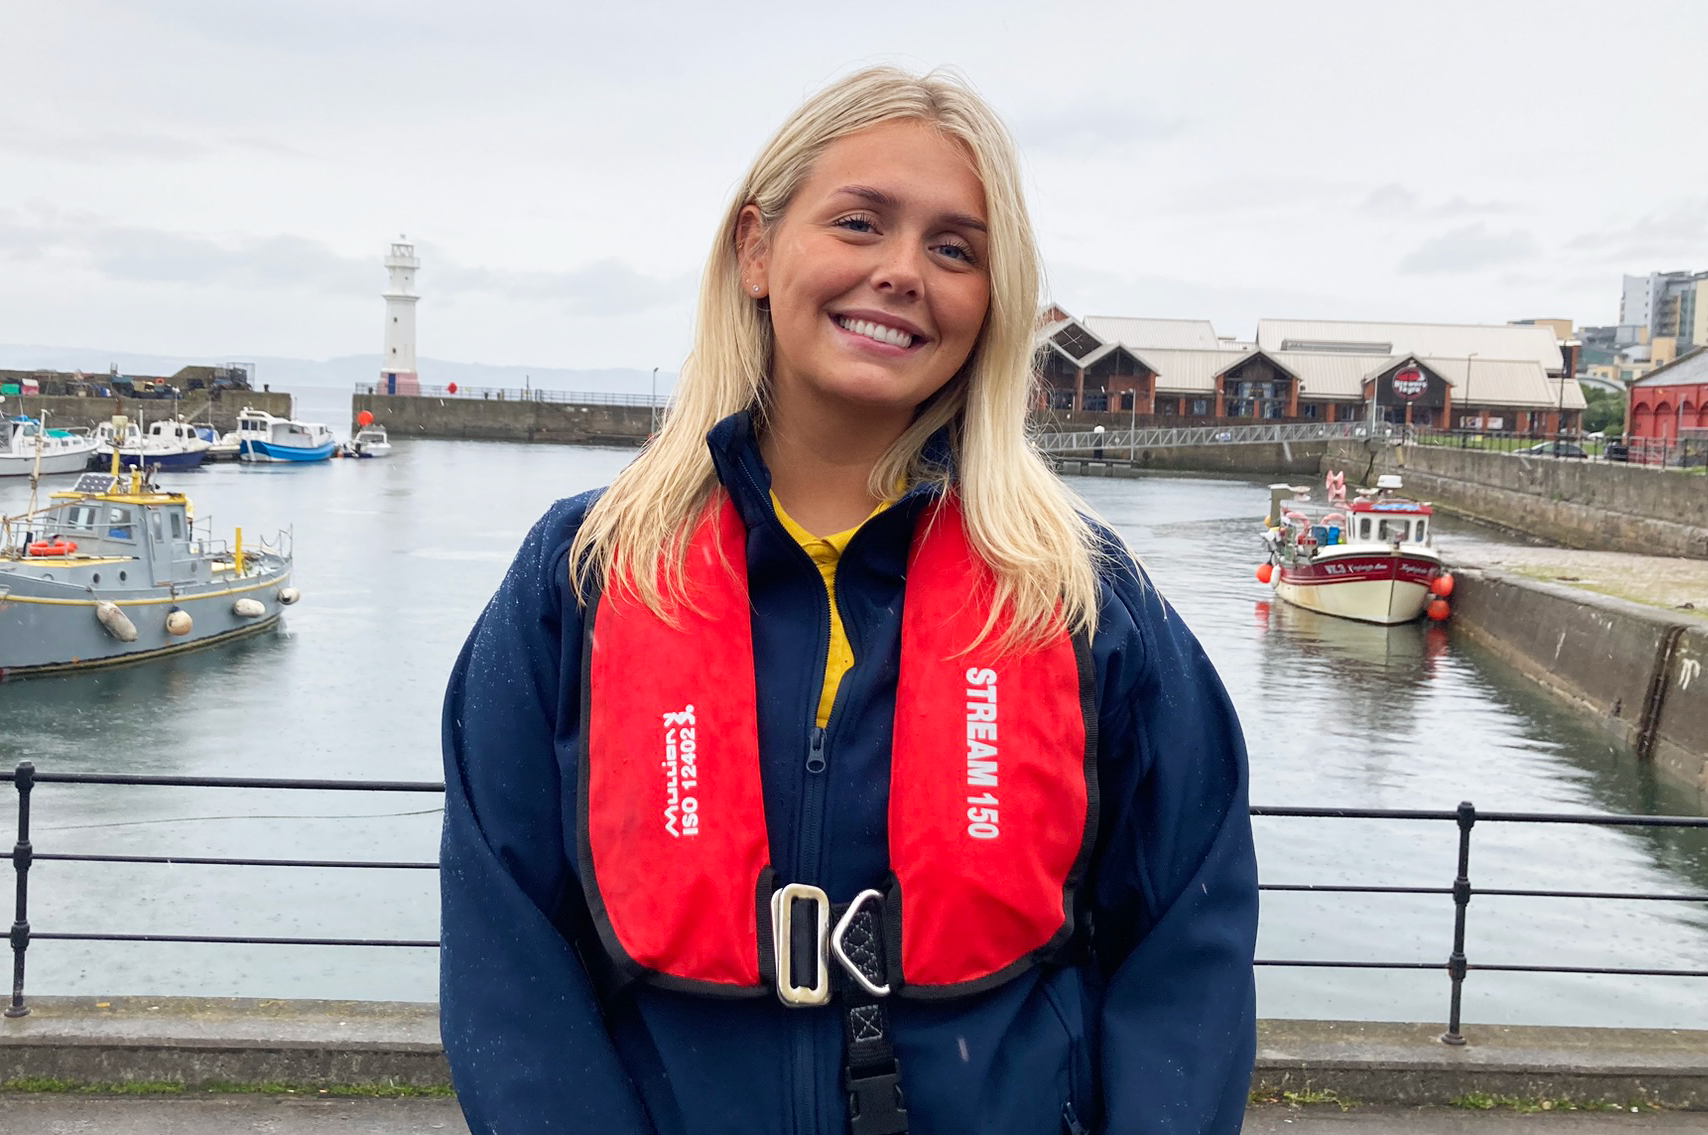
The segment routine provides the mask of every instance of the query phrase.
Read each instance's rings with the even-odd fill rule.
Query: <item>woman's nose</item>
[[[923,259],[925,252],[915,241],[899,239],[887,243],[874,272],[873,283],[876,290],[910,298],[919,298],[923,288]]]

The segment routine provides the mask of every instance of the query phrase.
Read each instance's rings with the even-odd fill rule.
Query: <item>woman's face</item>
[[[911,121],[885,124],[845,137],[828,147],[770,232],[759,234],[756,208],[742,218],[744,286],[749,299],[768,298],[774,332],[773,401],[775,408],[862,417],[894,415],[901,422],[956,374],[976,344],[989,306],[988,239],[984,188],[963,145],[928,125]]]

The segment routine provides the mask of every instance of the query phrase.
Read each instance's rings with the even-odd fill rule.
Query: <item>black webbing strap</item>
[[[833,986],[841,1007],[846,1049],[844,1077],[850,1116],[850,1135],[908,1135],[908,1120],[885,1002],[848,971],[847,965],[855,966],[873,987],[886,988],[889,979],[883,922],[884,902],[860,902],[829,961]],[[840,904],[833,908],[833,922],[840,922],[853,904]]]

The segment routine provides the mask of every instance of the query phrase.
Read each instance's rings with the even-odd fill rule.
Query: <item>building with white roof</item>
[[[1343,420],[1371,415],[1422,426],[1546,432],[1575,428],[1586,402],[1571,375],[1575,344],[1563,344],[1549,325],[1476,325],[1280,320],[1261,320],[1253,344],[1219,338],[1208,321],[1073,316],[1052,306],[1039,327],[1041,403],[1052,410],[1121,413],[1166,421],[1271,420]]]

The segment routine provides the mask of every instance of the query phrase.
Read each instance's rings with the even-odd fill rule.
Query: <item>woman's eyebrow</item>
[[[893,195],[874,187],[859,185],[849,185],[838,188],[837,193],[861,199],[879,208],[893,209],[899,206],[899,202]],[[941,216],[941,222],[951,225],[966,228],[982,233],[988,233],[988,226],[985,221],[973,215],[960,213],[951,213]]]

